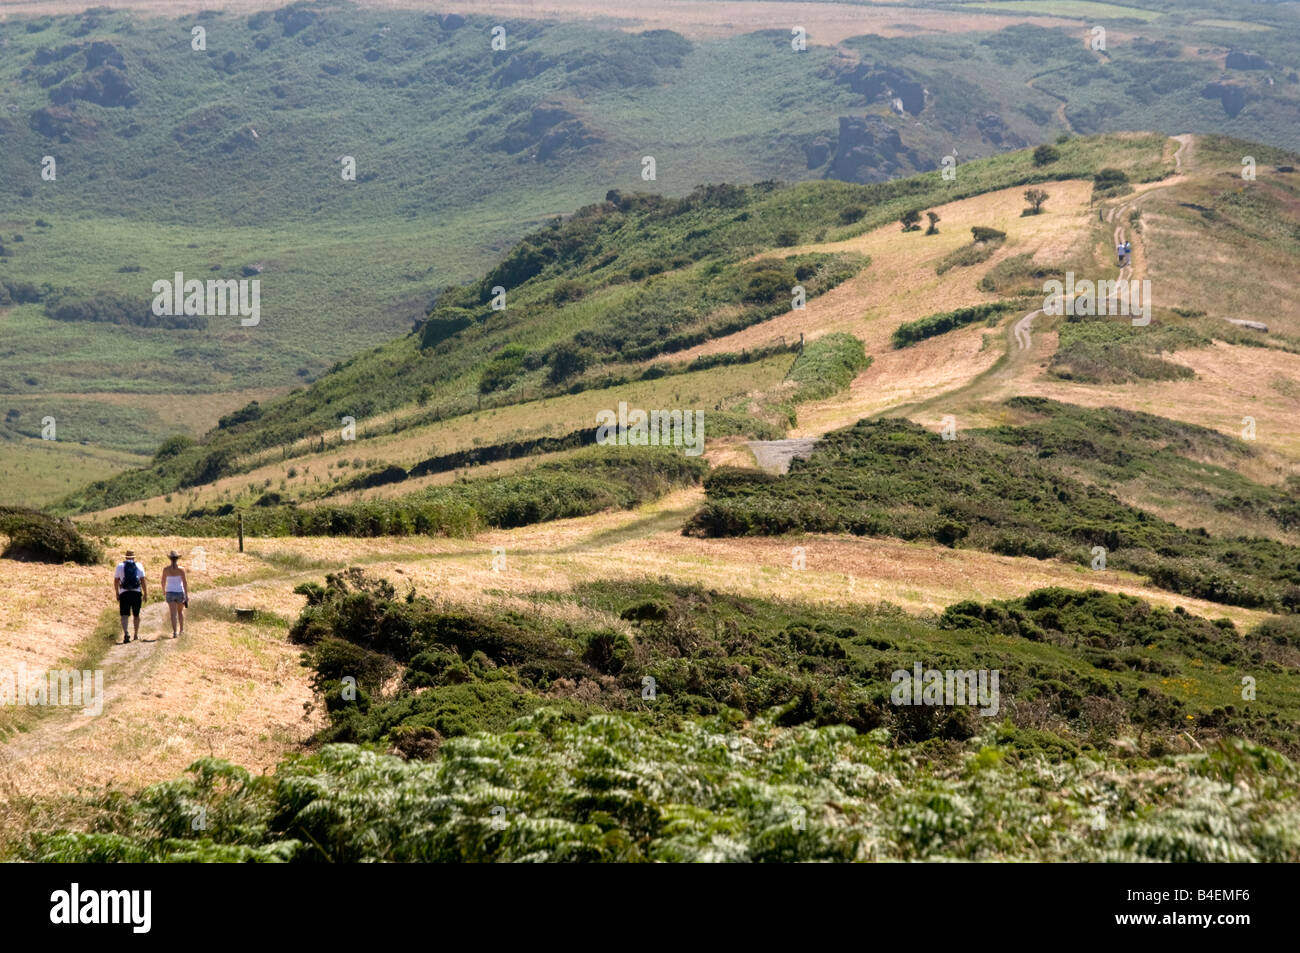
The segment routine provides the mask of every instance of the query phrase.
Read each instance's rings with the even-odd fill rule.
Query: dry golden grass
[[[1300,458],[1300,357],[1278,350],[1229,345],[1218,342],[1207,348],[1176,352],[1167,359],[1191,367],[1197,376],[1193,380],[1140,382],[1123,385],[1092,385],[1061,381],[1045,377],[1006,385],[986,396],[993,400],[1014,393],[1047,397],[1088,407],[1115,406],[1189,422],[1235,436],[1243,434],[1243,417],[1252,416],[1256,422],[1256,447],[1288,459],[1294,469]],[[1242,471],[1272,482],[1268,475],[1275,472],[1277,464],[1265,461],[1265,473],[1247,468]]]
[[[680,525],[703,499],[699,488],[679,491],[643,508],[483,534],[473,540],[313,538],[249,539],[242,554],[226,539],[125,538],[115,548],[132,547],[155,577],[169,548],[190,554],[202,547],[206,570],[191,569],[195,607],[182,640],[169,639],[164,606],[154,602],[145,608],[144,642],[110,647],[102,663],[108,697],[103,715],[95,719],[59,709],[0,747],[0,788],[12,798],[67,793],[80,786],[114,785],[133,788],[176,775],[197,757],[215,755],[261,771],[304,744],[322,722],[295,648],[282,628],[233,622],[228,609],[253,607],[292,620],[304,604],[293,586],[347,565],[361,565],[405,589],[474,606],[490,601],[580,620],[591,614],[578,607],[533,602],[529,596],[599,578],[662,577],[742,594],[848,605],[887,601],[912,611],[938,611],[958,599],[1014,598],[1042,586],[1098,587],[1250,626],[1263,615],[1149,589],[1131,574],[884,539],[825,536],[704,540],[681,536]],[[112,604],[108,567],[39,569],[45,599],[29,600],[30,581],[8,573],[0,593],[6,606],[25,605],[22,628],[9,629],[0,645],[0,666],[51,667],[81,647],[103,609]],[[793,566],[794,546],[803,547],[806,569]],[[494,566],[494,550],[504,551],[505,567]]]
[[[369,570],[415,587],[416,592],[474,604],[485,592],[519,598],[530,592],[561,590],[594,578],[666,578],[742,594],[836,603],[865,604],[888,601],[911,611],[937,611],[960,599],[1014,598],[1044,586],[1092,587],[1139,596],[1161,606],[1184,606],[1197,614],[1229,618],[1246,627],[1264,618],[1264,614],[1189,598],[1144,586],[1134,574],[1115,571],[1100,572],[1051,560],[1044,561],[886,539],[812,535],[803,537],[702,540],[680,535],[680,524],[702,500],[701,490],[680,491],[637,511],[608,513],[513,530],[485,533],[453,552],[447,547],[431,559],[387,561],[376,551]],[[493,571],[493,548],[505,550],[505,571]],[[804,547],[806,570],[793,569],[794,547]]]
[[[130,539],[119,542],[136,550],[155,584],[166,550],[174,546],[187,554],[196,544],[204,546],[208,570],[190,569],[193,592],[191,615],[183,638],[172,641],[166,606],[152,601],[142,613],[141,641],[110,646],[97,666],[103,671],[106,700],[100,717],[86,717],[76,710],[51,710],[0,747],[0,789],[20,795],[66,792],[74,786],[112,784],[134,787],[175,776],[196,758],[213,754],[259,770],[272,766],[285,752],[304,742],[321,722],[320,713],[305,713],[303,703],[311,700],[305,672],[298,663],[298,648],[288,645],[283,629],[227,622],[217,607],[254,598],[246,585],[214,589],[211,578],[232,572],[257,570],[265,565],[250,554],[238,554],[229,540]],[[29,670],[56,668],[83,646],[101,612],[114,605],[109,567],[64,567],[41,567],[51,599],[15,600],[5,591],[4,605],[27,607],[9,614],[22,619],[30,641],[40,643],[38,652],[8,638],[1,649],[0,669],[24,660]],[[289,599],[302,600],[291,594],[292,579],[278,581]]]
[[[856,378],[847,392],[799,408],[799,423],[790,436],[816,436],[875,414],[933,398],[965,386],[992,367],[1006,349],[1002,332],[979,325],[932,338],[904,350],[893,350],[889,337],[900,324],[932,314],[997,299],[976,287],[981,276],[1006,257],[1031,252],[1037,261],[1058,263],[1071,257],[1090,239],[1095,215],[1090,209],[1091,184],[1080,180],[1047,184],[1049,198],[1043,215],[1022,217],[1023,188],[1005,189],[938,207],[941,234],[902,233],[896,222],[843,242],[808,246],[799,250],[851,250],[869,255],[872,263],[863,273],[795,311],[684,353],[684,357],[762,345],[783,334],[789,341],[804,332],[807,341],[836,330],[851,333],[863,340],[874,364]],[[1007,243],[986,263],[935,274],[935,265],[947,254],[970,241],[970,228],[976,224],[997,228],[1008,233]],[[1054,341],[1036,334],[1032,353],[1017,356],[1015,379],[1024,373],[1037,373],[1054,351]]]
[[[942,11],[905,6],[905,0],[878,0],[870,6],[823,2],[769,2],[765,0],[661,0],[656,4],[625,5],[603,0],[463,0],[438,7],[442,11],[536,20],[579,21],[636,32],[653,29],[671,29],[693,39],[743,34],[765,29],[788,31],[793,23],[806,26],[809,43],[831,45],[856,35],[907,36],[923,33],[997,31],[1015,23],[1077,27],[1078,21],[1055,17]],[[247,11],[281,7],[281,0],[0,0],[0,16],[81,12],[90,7],[128,8],[171,17],[206,9]],[[358,0],[358,6],[385,9],[427,9],[428,5],[417,0]]]
[[[1186,164],[1194,171],[1182,187],[1153,193],[1136,204],[1141,210],[1142,231],[1137,238],[1147,260],[1154,293],[1163,306],[1200,310],[1217,317],[1261,320],[1275,333],[1300,335],[1300,304],[1294,292],[1294,258],[1285,248],[1239,235],[1178,204],[1184,202],[1212,208],[1225,198],[1252,191],[1285,209],[1293,223],[1300,218],[1300,203],[1293,192],[1280,184],[1289,177],[1261,165],[1255,183],[1241,181],[1240,169],[1198,165],[1193,151]]]
[[[47,566],[4,561],[0,579],[0,671],[14,670],[19,663],[25,663],[29,670],[45,670],[71,659],[78,651],[104,610],[114,605],[111,571],[108,567],[86,567],[73,565]]]
[[[212,755],[261,771],[272,767],[285,753],[305,741],[322,722],[320,713],[303,710],[310,697],[306,674],[298,662],[299,651],[285,641],[283,630],[198,617],[202,602],[196,598],[185,636],[172,641],[164,605],[151,604],[142,618],[142,641],[114,647],[102,663],[106,698],[102,715],[89,718],[74,710],[55,712],[0,748],[0,786],[25,794],[64,792],[74,785],[111,785],[133,788],[178,775],[197,758]]]
[[[711,467],[727,466],[746,467],[754,467],[756,463],[753,453],[748,448],[746,439],[742,437],[725,437],[708,440],[704,457]]]
[[[1022,218],[1019,213],[1025,208],[1022,187],[1000,190],[933,208],[941,217],[939,235],[926,236],[921,232],[903,233],[896,222],[841,242],[815,244],[783,250],[783,256],[811,252],[855,252],[871,256],[871,265],[856,277],[809,301],[804,309],[788,312],[770,320],[681,353],[681,358],[760,347],[780,339],[797,340],[801,332],[807,341],[831,332],[848,332],[864,340],[868,354],[878,355],[890,348],[889,337],[900,324],[931,314],[997,299],[977,288],[978,280],[994,265],[1007,257],[1033,251],[1040,261],[1060,261],[1088,231],[1093,220],[1089,210],[1092,183],[1074,180],[1044,184],[1050,196],[1041,215]],[[1006,243],[989,261],[973,267],[954,268],[939,277],[934,266],[949,253],[971,241],[971,226],[993,227],[1008,233]]]
[[[173,494],[170,503],[163,495],[107,509],[90,516],[95,519],[130,513],[171,513],[213,504],[255,486],[258,493],[321,489],[337,474],[348,480],[369,467],[330,470],[338,461],[359,459],[408,467],[429,457],[502,442],[546,436],[561,436],[582,427],[594,427],[598,410],[615,409],[621,400],[633,407],[654,408],[691,406],[707,408],[729,404],[755,390],[766,390],[779,382],[789,366],[790,358],[784,356],[744,365],[735,365],[629,384],[609,390],[590,391],[486,410],[392,434],[364,439],[364,430],[359,422],[357,440],[340,445],[335,431],[325,451],[287,460],[273,459],[249,472],[222,479],[191,491]],[[449,474],[441,481],[432,477],[422,485],[452,480]],[[415,485],[404,482],[401,492],[409,492]],[[474,475],[489,471],[472,467]],[[297,472],[294,478],[287,476],[291,468]]]

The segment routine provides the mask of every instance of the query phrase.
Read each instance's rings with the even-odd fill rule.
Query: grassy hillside
[[[690,587],[597,582],[538,600],[532,612],[495,613],[398,593],[389,582],[353,569],[300,587],[308,602],[289,636],[302,646],[330,715],[322,738],[363,743],[330,744],[261,778],[211,757],[194,764],[190,777],[81,806],[94,830],[29,833],[14,849],[19,857],[43,861],[790,860],[1033,860],[1294,861],[1300,854],[1293,823],[1300,778],[1286,756],[1231,737],[1242,734],[1294,745],[1296,632],[1284,624],[1242,636],[1232,626],[1101,594],[1045,590],[1008,604],[959,604],[934,621],[887,609],[849,614],[786,602],[741,599]],[[985,719],[963,706],[901,707],[890,702],[891,671],[925,666],[997,667],[1002,675],[999,718]],[[1258,703],[1241,704],[1236,675],[1246,661],[1269,685]],[[201,806],[210,822],[196,833],[188,819]],[[547,617],[547,604],[569,608],[564,617]]]
[[[490,50],[491,17],[456,17],[337,4],[303,4],[249,15],[210,11],[177,20],[100,9],[74,16],[10,17],[0,23],[0,77],[8,106],[0,130],[0,279],[31,283],[41,299],[0,305],[7,343],[0,350],[0,381],[22,411],[45,417],[48,394],[79,393],[84,404],[59,407],[68,438],[140,453],[175,431],[198,437],[206,426],[164,416],[144,433],[125,438],[99,394],[181,394],[201,406],[203,393],[292,387],[410,327],[442,286],[471,278],[531,228],[616,190],[645,189],[680,198],[702,182],[842,178],[874,182],[932,168],[954,153],[965,175],[968,160],[1059,136],[1115,129],[1218,130],[1283,147],[1296,147],[1295,14],[1280,5],[1252,11],[1255,31],[1233,30],[1231,5],[1205,2],[1191,7],[1162,4],[1052,12],[1113,26],[1106,54],[1090,52],[1070,28],[1002,27],[992,10],[1044,13],[1032,3],[953,5],[970,31],[909,38],[860,37],[794,54],[786,28],[754,23],[750,34],[689,39],[665,30],[630,33],[577,24],[506,20],[507,50]],[[261,276],[265,317],[256,329],[214,317],[203,327],[169,330],[92,320],[52,321],[61,304],[116,296],[139,316],[154,281],[178,271],[199,278]],[[653,186],[640,177],[645,154],[657,158]],[[356,181],[342,179],[342,155],[357,159]],[[205,51],[190,48],[193,26],[207,30]],[[57,160],[55,181],[40,178],[45,155]],[[1245,50],[1252,58],[1226,68],[1227,53]]]
[[[117,13],[0,21],[3,153],[0,157],[0,494],[53,507],[0,507],[0,600],[26,609],[0,622],[0,667],[94,665],[112,688],[100,719],[53,706],[0,723],[0,859],[35,861],[789,860],[1300,861],[1300,669],[1300,313],[1290,281],[1300,249],[1300,160],[1294,152],[1293,12],[1273,3],[1247,15],[1223,2],[959,0],[888,12],[902,24],[935,12],[954,28],[790,51],[788,28],[694,36],[507,20],[508,51],[485,47],[493,19],[328,4],[172,21]],[[159,595],[143,609],[142,641],[117,645],[106,564],[131,547],[156,571],[162,552],[180,551],[196,591],[185,637],[169,640]],[[149,280],[185,273],[264,280],[262,325],[197,316],[156,323],[140,308]],[[1132,278],[1152,281],[1152,322],[1044,313],[1045,280],[1115,278],[1114,241],[1133,239]],[[595,424],[624,408],[702,413],[704,446],[595,446]],[[991,697],[898,696],[918,670],[994,689]],[[960,32],[1011,10],[1077,24]],[[33,178],[31,156],[59,153],[58,181]],[[1257,137],[1164,134],[1183,125]],[[1082,42],[1094,23],[1107,26],[1106,51]],[[357,182],[338,177],[340,155],[357,156]],[[193,24],[207,28],[208,52],[188,48]],[[956,149],[956,179],[937,167]]]
[[[935,173],[875,186],[832,182],[703,187],[680,199],[617,192],[526,237],[480,280],[445,290],[422,324],[411,334],[340,364],[330,375],[284,398],[231,415],[201,444],[72,496],[65,505],[82,510],[100,509],[245,471],[268,459],[340,444],[339,429],[344,415],[360,421],[385,414],[383,430],[396,431],[468,413],[480,407],[513,404],[575,389],[608,388],[647,374],[644,362],[744,329],[791,310],[791,288],[800,284],[811,302],[870,264],[860,254],[786,252],[791,245],[845,238],[895,220],[905,211],[1013,185],[1058,179],[1088,178],[1102,166],[1121,168],[1136,182],[1157,180],[1170,172],[1159,135],[1071,139],[1051,166],[1038,167],[1027,151],[970,163],[955,184]],[[495,288],[505,289],[504,308],[494,309]],[[773,335],[764,345],[783,343]]]
[[[1229,471],[1210,469],[1185,454],[1196,432],[1161,419],[1048,406],[1046,421],[1026,427],[1003,427],[989,434],[971,429],[952,441],[909,422],[893,419],[870,421],[827,435],[807,461],[795,461],[788,476],[777,480],[762,472],[723,468],[706,480],[708,502],[692,519],[686,531],[711,536],[815,532],[891,536],[1039,558],[1057,557],[1095,567],[1099,551],[1107,564],[1149,575],[1157,586],[1219,602],[1295,612],[1300,609],[1300,548],[1267,538],[1215,538],[1201,530],[1181,528],[1125,504],[1096,485],[1099,470],[1112,480],[1117,469],[1131,479],[1170,480],[1171,492],[1211,498],[1216,507],[1258,509],[1287,530],[1300,519],[1293,502],[1294,482],[1275,488],[1259,486]],[[1230,445],[1227,438],[1203,431],[1198,435],[1222,454]]]

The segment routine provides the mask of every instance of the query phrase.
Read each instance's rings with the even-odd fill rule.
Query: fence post
[[[244,553],[244,520],[243,515],[241,512],[238,517],[238,538],[239,552]]]

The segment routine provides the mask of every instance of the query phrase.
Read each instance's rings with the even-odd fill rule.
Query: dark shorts
[[[140,614],[142,601],[142,595],[141,591],[124,591],[119,594],[118,598],[121,616],[133,615],[137,618]]]
[[[168,603],[173,603],[184,604],[186,601],[186,595],[182,592],[165,592],[165,601]]]

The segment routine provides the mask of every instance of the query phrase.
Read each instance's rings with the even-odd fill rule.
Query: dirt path
[[[207,754],[262,769],[308,739],[320,720],[319,714],[304,713],[303,703],[312,697],[307,678],[298,662],[300,648],[289,644],[282,628],[230,622],[225,608],[232,604],[265,605],[267,587],[291,588],[300,579],[319,578],[321,570],[306,570],[205,590],[192,596],[191,606],[202,613],[187,619],[185,634],[173,640],[167,605],[155,602],[142,609],[139,641],[113,643],[96,667],[103,674],[102,701],[97,715],[83,714],[81,706],[50,709],[0,745],[0,786],[25,793],[67,789],[71,777],[82,783],[106,783],[139,786],[180,773],[193,759]]]
[[[169,611],[165,603],[153,603],[142,608],[138,640],[134,635],[130,643],[115,642],[101,662],[104,682],[103,710],[108,711],[139,685],[154,666],[166,663],[183,641],[193,637],[189,632],[175,640],[172,636]],[[0,764],[23,761],[46,750],[67,744],[81,731],[90,727],[94,719],[81,714],[78,708],[64,712],[56,711],[39,720],[31,729],[16,736],[0,746]],[[243,588],[236,586],[208,591],[193,598],[194,605],[216,602],[216,595]]]
[[[910,416],[933,411],[940,404],[950,406],[959,400],[994,396],[995,384],[1005,386],[1019,378],[1027,365],[1037,357],[1042,358],[1050,355],[1039,355],[1032,334],[1033,320],[1044,312],[1039,308],[1025,314],[1010,326],[1006,353],[985,371],[970,379],[963,385],[921,402],[896,407],[891,410],[892,414]],[[1183,181],[1183,159],[1192,143],[1190,134],[1171,137],[1180,144],[1173,157],[1175,166],[1174,175],[1144,189],[1127,201],[1109,208],[1104,220],[1113,226],[1112,238],[1115,245],[1127,240],[1129,235],[1123,223],[1125,218],[1139,200],[1157,190],[1169,187]],[[1120,268],[1116,281],[1131,281],[1135,273],[1131,254],[1128,263]]]
[[[122,699],[129,689],[139,683],[149,668],[168,653],[172,639],[168,608],[163,602],[145,606],[141,611],[139,637],[126,644],[119,640],[108,652],[101,664],[104,680],[103,709],[107,709]],[[93,719],[81,714],[78,708],[65,712],[53,712],[40,720],[31,729],[16,736],[0,747],[0,764],[7,761],[20,762],[52,747],[67,744],[72,737],[90,725]]]
[[[1039,89],[1033,84],[1038,80],[1052,73],[1058,72],[1071,67],[1059,67],[1034,76],[1025,81],[1025,86],[1030,89],[1049,96],[1057,101],[1057,106],[1055,112],[1057,119],[1070,135],[1074,135],[1075,131],[1068,118],[1067,113],[1068,99],[1046,90]]]

